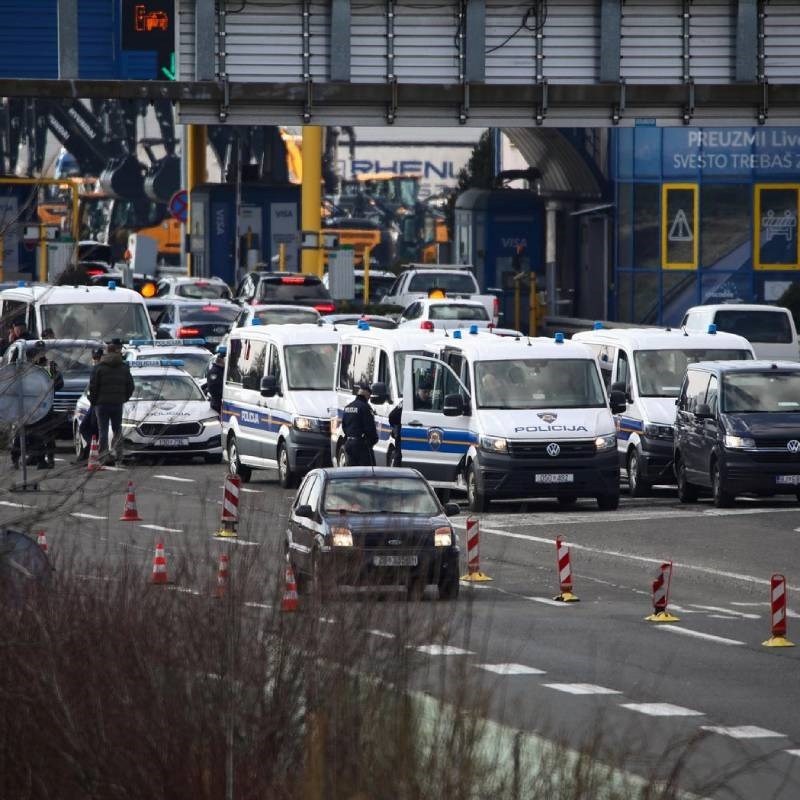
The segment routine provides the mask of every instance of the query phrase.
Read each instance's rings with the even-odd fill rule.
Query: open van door
[[[410,355],[405,359],[402,422],[401,447],[403,466],[418,469],[430,482],[452,484],[456,482],[459,466],[474,437],[470,430],[471,399],[467,390],[450,367],[438,359],[426,356]]]

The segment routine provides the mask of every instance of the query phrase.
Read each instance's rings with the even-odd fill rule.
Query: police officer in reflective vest
[[[378,442],[378,437],[372,410],[368,402],[371,392],[370,384],[366,381],[360,381],[357,386],[357,394],[353,401],[344,407],[342,426],[346,438],[345,443],[345,448],[348,464],[352,466],[374,466],[375,462],[372,448]]]

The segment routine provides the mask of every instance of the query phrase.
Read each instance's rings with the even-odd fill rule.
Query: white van
[[[339,424],[343,415],[343,408],[354,399],[354,386],[362,380],[381,385],[381,391],[370,398],[375,417],[379,440],[374,449],[376,465],[394,466],[395,441],[387,418],[402,397],[403,365],[408,354],[433,354],[432,345],[439,337],[429,330],[398,330],[374,328],[364,321],[357,325],[340,329],[340,345],[335,376],[335,389],[337,400],[337,413],[331,436],[331,455],[335,463],[342,465],[346,463],[344,444],[345,438]]]
[[[555,497],[564,505],[571,505],[580,496],[595,497],[601,509],[615,509],[619,501],[619,474],[614,423],[594,354],[582,344],[564,340],[560,332],[553,339],[497,337],[459,330],[436,343],[439,358],[413,355],[405,359],[401,449],[403,466],[416,468],[436,486],[466,490],[470,511],[484,511],[492,499]],[[620,393],[612,399],[619,404],[623,399]],[[430,396],[423,388],[433,385]]]
[[[695,333],[672,329],[598,329],[574,334],[572,340],[588,346],[595,354],[607,388],[625,393],[626,406],[615,416],[620,467],[627,470],[630,494],[636,497],[646,496],[654,484],[674,484],[673,461],[673,436],[676,413],[675,403],[688,364],[703,361],[753,359],[753,349],[747,339],[733,334],[716,332],[712,325],[711,332]]]
[[[717,330],[742,336],[751,343],[757,359],[800,361],[800,348],[796,329],[791,312],[786,308],[770,305],[746,304],[699,305],[686,310],[681,326],[691,333],[707,332],[709,325],[715,325]]]
[[[252,469],[277,469],[280,484],[287,489],[311,468],[330,465],[331,418],[336,415],[336,398],[332,388],[339,336],[331,327],[306,324],[288,324],[235,328],[229,336],[222,401],[223,446],[230,471],[246,482],[250,480]]]
[[[0,336],[6,341],[12,323],[21,319],[26,323],[30,337],[41,338],[46,330],[52,330],[54,339],[96,339],[107,340],[118,338],[125,342],[135,339],[154,339],[154,334],[144,299],[137,291],[114,286],[76,286],[22,285],[0,291]]]

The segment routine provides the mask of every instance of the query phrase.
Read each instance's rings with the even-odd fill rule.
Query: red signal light
[[[434,329],[434,325],[432,321],[428,320],[425,320],[420,323],[420,328],[424,330],[433,331]]]

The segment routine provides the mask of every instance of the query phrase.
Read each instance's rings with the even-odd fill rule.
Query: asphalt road
[[[554,503],[498,504],[481,517],[481,568],[493,581],[463,586],[457,604],[438,603],[431,588],[422,602],[375,598],[370,630],[377,640],[400,635],[413,606],[418,686],[437,694],[468,676],[471,685],[490,690],[488,716],[505,725],[563,740],[576,747],[600,740],[600,752],[612,761],[624,751],[626,769],[639,774],[665,774],[683,754],[682,788],[710,797],[800,798],[800,648],[764,648],[770,633],[769,580],[774,572],[786,574],[789,598],[789,639],[800,639],[796,594],[800,585],[800,505],[793,499],[740,500],[734,509],[717,510],[707,501],[683,507],[666,488],[645,500],[624,499],[618,512],[600,512],[588,500],[567,511]],[[4,463],[0,485],[0,521],[32,531],[45,528],[54,562],[69,557],[86,580],[104,580],[123,562],[149,580],[155,541],[165,542],[171,576],[185,592],[207,593],[215,580],[219,550],[258,556],[264,576],[279,574],[284,524],[292,493],[281,490],[270,473],[256,473],[241,495],[239,538],[222,542],[213,536],[219,524],[225,466],[179,463],[140,465],[93,473],[69,463],[70,455],[62,452],[53,472],[29,471],[29,479],[40,481],[39,491],[11,491],[21,476]],[[663,559],[674,562],[669,609],[680,620],[668,626],[643,620],[652,611],[651,584]],[[558,590],[555,538],[559,534],[569,543],[577,604],[553,602]],[[120,522],[128,479],[134,480],[141,522]],[[275,602],[274,581],[253,582],[251,606],[269,605]],[[325,609],[326,622],[346,613],[356,599],[347,597]],[[463,534],[467,514],[453,519]]]

